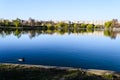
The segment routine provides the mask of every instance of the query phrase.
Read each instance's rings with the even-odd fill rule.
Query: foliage
[[[55,25],[59,28],[63,28],[61,29],[65,28],[68,28],[68,24],[63,22],[59,22]]]
[[[111,31],[109,30],[104,30],[104,35],[110,37],[111,35]]]
[[[91,29],[95,28],[93,29],[100,28],[111,28],[112,27],[112,23],[113,21],[104,22],[106,23],[103,25],[98,25],[90,24],[80,23],[82,24],[78,23],[71,22],[69,23],[70,22],[65,22],[63,21],[55,23],[56,22],[50,21],[35,21],[34,19],[30,19],[33,21],[22,20],[18,18],[16,20],[12,20],[12,21],[5,19],[0,19],[0,25],[3,26],[8,26],[6,27],[11,26],[8,28],[13,27],[11,28],[15,27],[18,28],[19,27],[23,28],[26,27],[30,27],[31,29],[31,26],[35,28],[39,28],[37,27],[41,28],[45,27],[46,30],[46,28],[49,29],[63,29],[67,30],[68,29],[77,29],[84,28]],[[104,26],[106,27],[103,27]]]
[[[50,68],[43,68],[34,66],[14,65],[0,65],[0,80],[119,80],[119,77],[115,77],[112,75],[99,76],[95,75],[89,73],[88,75],[87,72],[86,72],[82,70],[72,70],[66,69]]]
[[[74,28],[77,28],[78,26],[78,24],[76,23],[74,23]]]
[[[104,78],[109,80],[113,80],[114,78],[113,74],[104,74],[103,76]]]
[[[13,25],[14,23],[15,27],[19,27],[21,23],[20,19],[17,18],[16,20],[13,20]]]
[[[21,32],[17,29],[14,34],[16,36],[19,38],[21,37]]]
[[[104,28],[111,28],[112,26],[112,21],[107,21],[109,22],[105,22],[104,26],[106,27]]]
[[[94,27],[94,25],[92,24],[88,24],[87,27],[87,29],[93,29]]]
[[[8,20],[4,20],[4,24],[5,26],[9,26],[10,25],[10,21]]]
[[[47,26],[47,28],[51,30],[55,29],[55,28],[52,24],[48,23]]]
[[[4,25],[5,26],[9,26],[10,25],[10,21],[8,20],[2,20],[1,18],[0,23],[0,25],[3,26]]]
[[[87,26],[87,24],[83,24],[82,22],[81,27],[82,28],[86,28]]]

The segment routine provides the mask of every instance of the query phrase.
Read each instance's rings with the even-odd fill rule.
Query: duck
[[[24,62],[25,61],[24,58],[20,58],[19,57],[18,62]]]

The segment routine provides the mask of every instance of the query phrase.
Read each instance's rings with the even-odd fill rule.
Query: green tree
[[[8,20],[4,20],[4,25],[6,26],[10,26],[10,21]]]
[[[17,20],[13,20],[13,25],[14,23],[15,27],[19,27],[21,23],[20,20],[21,19],[15,19]]]
[[[78,24],[76,23],[74,23],[74,28],[77,29],[78,28]]]
[[[87,26],[87,24],[82,23],[81,26],[81,28],[86,28]]]
[[[2,24],[2,20],[0,18],[0,27]]]
[[[50,23],[48,23],[47,26],[47,28],[51,30],[55,29],[55,27]]]
[[[63,28],[62,29],[68,28],[68,24],[63,22],[60,22],[55,25],[59,28]]]
[[[97,29],[103,28],[103,25],[95,25],[94,28]]]
[[[104,28],[111,28],[112,26],[112,21],[107,21],[109,22],[105,22],[104,26],[106,27]]]
[[[88,24],[87,27],[87,29],[93,29],[94,27],[94,25],[92,24]]]

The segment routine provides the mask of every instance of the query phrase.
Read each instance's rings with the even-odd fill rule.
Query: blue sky
[[[0,0],[0,18],[14,19],[18,17],[19,18],[24,19],[28,19],[30,17],[41,20],[109,20],[115,18],[120,19],[120,0]]]

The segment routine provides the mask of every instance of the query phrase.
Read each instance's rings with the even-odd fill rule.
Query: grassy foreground
[[[80,69],[64,68],[51,67],[39,66],[27,65],[11,64],[0,64],[0,80],[120,80],[120,75],[118,74],[109,73],[95,74],[99,72],[100,71],[96,71],[96,73],[93,69],[93,71],[91,70],[92,71],[88,70],[90,71]],[[102,70],[101,72],[103,72]]]

